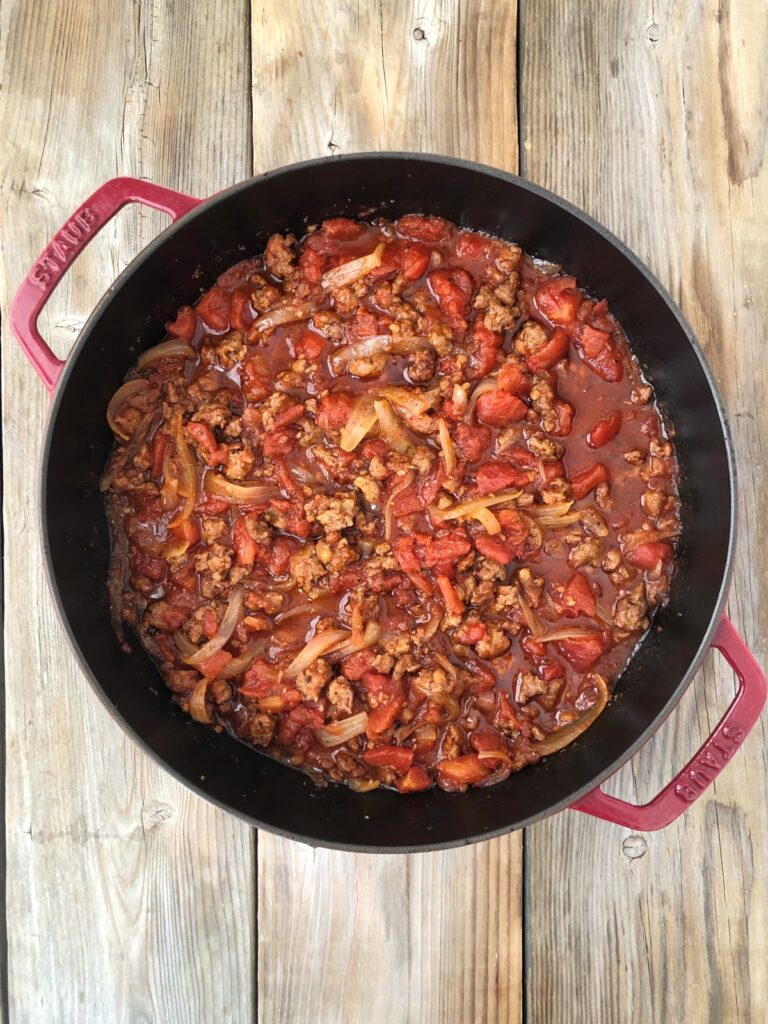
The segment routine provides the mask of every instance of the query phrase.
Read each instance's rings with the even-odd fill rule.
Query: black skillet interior
[[[210,200],[144,250],[108,292],[85,327],[53,402],[43,472],[43,525],[51,580],[71,639],[104,702],[152,756],[198,792],[260,826],[316,844],[386,851],[460,845],[519,827],[567,805],[613,771],[653,731],[681,695],[701,657],[724,604],[732,547],[733,485],[726,429],[712,383],[693,339],[668,298],[638,262],[604,230],[555,197],[506,174],[459,161],[403,154],[368,154],[297,165],[248,181]],[[156,342],[178,305],[195,300],[230,263],[259,251],[272,231],[302,232],[304,224],[370,209],[389,217],[422,210],[519,242],[527,251],[563,264],[587,289],[609,299],[676,432],[684,507],[682,550],[670,600],[620,680],[615,700],[582,740],[557,755],[490,788],[453,796],[437,790],[405,798],[381,789],[361,796],[340,785],[319,789],[304,776],[193,722],[174,707],[155,668],[136,642],[133,655],[122,653],[110,628],[105,583],[109,549],[106,525],[97,482],[113,442],[104,416],[107,403],[140,350]]]

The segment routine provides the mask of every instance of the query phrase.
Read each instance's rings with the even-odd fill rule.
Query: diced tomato
[[[403,776],[396,781],[396,787],[399,793],[410,793],[424,791],[432,787],[432,781],[428,773],[424,769],[419,766],[412,766]]]
[[[202,661],[197,666],[199,670],[206,678],[213,679],[218,677],[223,669],[232,659],[232,655],[223,650],[219,650]]]
[[[623,376],[623,362],[610,333],[596,329],[585,323],[577,340],[584,361],[596,374],[606,381],[614,383],[620,381]]]
[[[490,773],[490,766],[475,754],[468,754],[453,758],[444,759],[437,764],[438,779],[442,787],[451,791],[458,791],[483,781]]]
[[[270,507],[274,512],[279,522],[278,528],[301,539],[306,539],[310,532],[310,525],[304,516],[302,503],[295,500],[279,499],[270,499]]]
[[[206,495],[203,500],[195,506],[195,512],[206,517],[214,517],[219,516],[225,513],[229,510],[230,504],[226,499],[214,496]]]
[[[165,627],[169,631],[174,631],[179,629],[187,619],[189,614],[189,609],[173,607],[169,605],[160,612],[160,617]]]
[[[670,543],[653,541],[640,544],[625,555],[625,559],[629,564],[642,569],[653,569],[661,561],[671,561],[673,557],[673,549]]]
[[[271,385],[264,371],[264,364],[260,356],[248,360],[244,363],[241,372],[241,386],[245,397],[249,402],[256,403],[261,401],[272,393]]]
[[[301,252],[298,261],[298,267],[300,273],[309,284],[319,284],[325,272],[327,261],[325,254],[305,245]]]
[[[389,701],[374,709],[369,711],[366,732],[367,739],[374,740],[393,726],[405,702],[405,695],[401,692],[392,697]]]
[[[429,264],[429,252],[421,245],[417,243],[406,248],[403,253],[402,258],[402,266],[403,274],[407,279],[412,281],[417,279],[424,274]]]
[[[519,469],[508,462],[503,462],[499,460],[490,460],[478,468],[476,472],[476,490],[479,495],[491,494],[511,486],[524,486],[530,482],[535,474]]]
[[[293,449],[296,441],[295,434],[287,430],[279,430],[274,433],[266,434],[263,439],[262,448],[264,455],[270,457],[277,457],[285,455]]]
[[[317,424],[325,431],[336,430],[343,428],[349,417],[354,401],[352,395],[346,392],[335,392],[325,396],[320,400],[316,417]]]
[[[167,568],[167,564],[164,560],[158,559],[138,549],[133,549],[130,558],[130,564],[132,569],[137,573],[151,580],[158,581],[162,580],[165,576]]]
[[[208,639],[212,639],[218,632],[218,621],[215,614],[211,608],[205,608],[202,619],[202,625],[203,631]]]
[[[311,730],[322,727],[324,722],[324,716],[319,709],[310,707],[303,702],[290,709],[280,721],[277,732],[277,740],[284,746],[296,747],[296,739],[303,730]]]
[[[322,233],[329,239],[341,241],[350,241],[355,239],[362,235],[365,230],[365,226],[349,218],[343,217],[326,219],[321,226]]]
[[[168,324],[166,328],[168,333],[186,342],[192,342],[195,336],[197,328],[197,316],[193,308],[187,305],[180,307],[174,320]]]
[[[376,656],[370,648],[350,655],[342,660],[341,665],[341,669],[344,676],[351,681],[360,681],[366,674],[371,669],[371,665]]]
[[[498,242],[494,239],[472,231],[460,231],[457,236],[455,248],[456,256],[460,259],[479,260],[483,259],[490,260],[494,258],[498,250]]]
[[[208,466],[213,467],[227,463],[228,451],[225,445],[218,444],[211,430],[205,423],[189,422],[186,426],[186,431],[198,447]]]
[[[429,285],[441,309],[452,316],[463,317],[468,308],[474,288],[474,283],[471,277],[466,271],[456,268],[433,270],[428,276]]]
[[[579,671],[586,671],[606,652],[607,646],[601,633],[591,637],[575,638],[559,641],[559,647],[564,657]]]
[[[270,555],[267,565],[270,572],[273,576],[282,576],[286,573],[292,557],[296,549],[296,542],[284,537],[276,537],[272,544]]]
[[[294,342],[294,350],[297,357],[304,358],[311,362],[317,361],[323,352],[324,344],[324,339],[320,336],[310,331],[304,331],[297,341]]]
[[[411,766],[414,754],[413,749],[391,745],[383,745],[371,748],[363,752],[362,759],[367,765],[386,767],[400,773],[407,772]]]
[[[547,649],[546,645],[537,640],[532,635],[528,635],[522,640],[521,645],[526,655],[530,658],[535,660],[545,657],[547,653]]]
[[[570,480],[572,495],[575,501],[583,498],[601,483],[608,483],[610,479],[610,474],[606,466],[600,463],[593,463],[576,473]]]
[[[557,399],[554,406],[556,422],[554,426],[549,432],[554,436],[566,436],[571,433],[575,411],[572,405],[567,402]]]
[[[150,474],[152,478],[157,479],[163,474],[163,463],[165,454],[169,441],[168,435],[158,429],[153,437],[150,458],[151,462],[150,469]]]
[[[257,555],[258,549],[257,543],[250,533],[248,528],[247,517],[241,516],[235,522],[232,529],[233,540],[236,557],[236,561],[238,565],[253,565]]]
[[[503,364],[499,372],[498,379],[498,386],[500,390],[515,395],[528,394],[531,382],[530,377],[520,363],[513,359],[508,361]]]
[[[303,492],[283,459],[276,459],[273,474],[276,481],[285,494],[293,498],[300,503],[300,508],[303,508]]]
[[[301,702],[301,696],[298,691],[287,683],[281,682],[278,668],[258,658],[249,666],[244,675],[244,682],[239,688],[240,693],[244,696],[258,701],[261,709],[275,713],[288,710]]]
[[[386,443],[381,439],[375,439],[364,441],[360,450],[365,460],[370,461],[375,457],[382,458],[386,458],[389,453],[389,449]]]
[[[468,462],[474,462],[480,459],[491,444],[492,436],[490,428],[486,426],[473,426],[463,423],[458,423],[454,432],[454,441]]]
[[[521,555],[530,533],[529,522],[521,513],[513,509],[503,509],[496,512],[496,517],[502,526],[503,537],[516,551],[517,556]]]
[[[588,433],[586,439],[589,446],[593,448],[599,448],[605,445],[617,435],[621,427],[623,418],[620,409],[610,413],[596,422]]]
[[[512,729],[522,733],[530,733],[530,723],[521,717],[511,703],[508,695],[505,691],[500,691],[497,696],[497,708],[494,723],[499,727],[503,727],[507,730]]]
[[[516,555],[516,551],[513,546],[504,541],[486,534],[482,534],[475,537],[475,545],[478,550],[487,557],[505,566],[515,559]]]
[[[195,308],[201,319],[209,329],[222,333],[230,328],[230,298],[226,291],[218,286],[214,286],[201,297]]]
[[[442,218],[432,215],[426,216],[414,214],[402,216],[397,223],[397,229],[399,234],[404,237],[426,242],[437,242],[444,241],[450,237],[452,230],[452,225]]]
[[[564,670],[562,665],[553,659],[545,659],[538,664],[537,668],[537,672],[540,677],[546,681],[551,681],[564,676]]]
[[[422,504],[416,486],[412,485],[398,493],[392,505],[393,515],[398,518],[413,514],[422,510]]]
[[[247,332],[254,320],[254,316],[250,301],[250,291],[246,288],[237,288],[231,293],[230,300],[230,316],[231,326],[236,329]]]
[[[577,572],[572,575],[565,585],[562,598],[565,614],[572,617],[582,614],[591,617],[595,617],[596,607],[596,601],[588,580],[583,574]]]
[[[406,573],[419,571],[421,564],[415,549],[416,537],[412,534],[399,536],[393,546],[393,553],[401,569]]]
[[[200,531],[197,522],[191,517],[184,521],[170,531],[178,540],[186,542],[190,546],[196,543],[200,538]]]
[[[464,614],[465,606],[447,575],[438,575],[435,580],[442,596],[447,612],[456,615],[460,615]]]
[[[574,324],[583,299],[582,293],[576,288],[576,282],[573,277],[559,276],[545,283],[537,292],[535,298],[535,303],[539,310],[551,323],[568,327]]]
[[[436,537],[428,534],[416,534],[416,540],[417,548],[421,557],[421,567],[425,567],[435,570],[436,574],[451,576],[455,574],[456,563],[471,551],[471,542],[465,530],[460,527]]]
[[[559,361],[568,354],[569,346],[569,338],[568,333],[563,327],[556,327],[546,344],[536,352],[529,354],[526,358],[526,363],[532,372],[541,372],[551,369]]]
[[[476,694],[485,693],[493,690],[496,684],[496,677],[494,673],[487,665],[480,661],[475,661],[470,663],[469,668],[471,675],[471,681],[464,691],[468,694]]]
[[[483,394],[477,399],[476,410],[478,421],[493,426],[501,426],[521,420],[526,416],[527,406],[515,395],[504,391],[499,390]]]
[[[283,408],[274,416],[274,429],[279,430],[295,422],[303,417],[304,413],[304,407],[302,403],[294,403]]]
[[[595,329],[588,324],[584,324],[579,342],[579,344],[584,356],[592,360],[601,353],[611,342],[611,338],[609,333]]]
[[[496,366],[503,341],[501,334],[491,331],[481,321],[476,321],[472,326],[467,337],[469,360],[467,370],[467,377],[471,380],[480,380],[489,374]]]
[[[477,643],[485,638],[487,634],[487,630],[483,624],[479,622],[473,622],[469,621],[461,624],[455,633],[455,637],[460,643],[467,644],[473,644]]]

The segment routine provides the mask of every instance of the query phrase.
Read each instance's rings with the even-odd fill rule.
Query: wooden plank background
[[[126,740],[89,690],[65,642],[43,579],[37,522],[37,465],[47,401],[3,325],[2,358],[4,469],[8,1014],[12,1022],[293,1022],[391,1024],[763,1021],[768,1005],[768,824],[764,723],[708,794],[673,827],[642,836],[568,812],[519,834],[460,851],[403,857],[333,854],[259,834],[187,793]],[[768,11],[763,0],[616,0],[612,3],[484,0],[317,0],[221,0],[194,4],[7,0],[0,11],[2,82],[2,311],[42,245],[90,190],[115,173],[133,174],[203,196],[260,170],[312,156],[386,147],[452,153],[521,172],[585,208],[629,243],[672,291],[703,342],[729,411],[740,474],[740,540],[730,612],[763,663],[767,630],[764,460],[768,428],[764,327],[768,316],[766,209]],[[611,783],[612,791],[637,801],[649,798],[710,730],[734,690],[728,670],[710,657],[692,690],[654,740]],[[96,240],[60,288],[41,326],[59,354],[66,353],[99,293],[163,224],[159,215],[131,208]]]

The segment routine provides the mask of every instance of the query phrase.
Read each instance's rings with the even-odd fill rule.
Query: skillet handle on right
[[[676,819],[708,788],[742,743],[757,720],[767,699],[766,677],[745,643],[726,615],[723,615],[712,642],[733,669],[739,681],[739,688],[734,699],[713,732],[690,761],[654,799],[644,805],[634,805],[604,793],[599,787],[573,804],[571,808],[611,822],[641,831],[651,831],[661,829]]]

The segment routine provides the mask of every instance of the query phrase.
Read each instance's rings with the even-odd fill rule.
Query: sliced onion
[[[245,671],[255,659],[265,653],[268,637],[263,637],[258,640],[248,645],[240,655],[232,659],[219,673],[219,678],[224,679],[230,679]]]
[[[206,702],[206,697],[209,680],[204,678],[197,683],[190,696],[188,706],[191,717],[196,721],[203,724],[211,724],[213,720],[207,709]]]
[[[459,702],[456,698],[450,694],[444,693],[435,693],[429,695],[429,703],[440,707],[444,713],[439,724],[446,724],[459,718],[461,712]]]
[[[192,655],[184,657],[184,661],[188,664],[196,666],[222,649],[229,640],[237,625],[242,611],[244,596],[244,589],[238,585],[232,591],[226,611],[215,636],[200,648]]]
[[[478,511],[516,499],[522,494],[522,490],[515,490],[488,495],[457,504],[447,509],[439,509],[434,506],[430,506],[430,513],[436,520],[449,520],[467,517],[475,517]]]
[[[333,372],[337,374],[342,372],[351,361],[370,357],[379,354],[390,354],[407,355],[420,350],[431,348],[428,337],[421,336],[382,334],[367,337],[353,343],[337,349],[330,356],[330,362]]]
[[[305,305],[288,305],[278,307],[258,317],[250,328],[248,333],[271,329],[289,323],[305,319],[310,315],[310,309]]]
[[[318,634],[310,640],[294,659],[285,671],[285,678],[294,679],[305,669],[318,659],[349,638],[350,634],[348,630],[336,629]]]
[[[198,647],[188,639],[188,638],[182,631],[176,631],[173,635],[174,642],[178,650],[183,657],[187,657],[193,655],[198,652]]]
[[[663,541],[677,538],[680,532],[679,528],[663,530],[658,529],[644,530],[639,530],[629,533],[624,534],[619,538],[625,553],[630,553],[636,548],[645,543]]]
[[[421,415],[436,407],[440,398],[439,389],[433,388],[423,391],[413,388],[397,386],[386,386],[380,389],[380,395],[390,401],[398,413],[406,418]]]
[[[518,586],[517,593],[519,606],[525,623],[533,637],[537,639],[544,631],[537,617],[528,603],[519,587]]]
[[[205,493],[224,498],[235,504],[256,504],[277,496],[279,492],[274,486],[263,484],[250,484],[242,485],[233,483],[221,475],[209,472],[205,477],[204,486]]]
[[[554,753],[569,744],[590,727],[607,705],[609,698],[608,687],[603,677],[597,674],[592,675],[599,693],[598,700],[587,712],[574,722],[550,734],[536,746],[536,750],[544,756]]]
[[[174,440],[179,471],[177,493],[184,499],[182,506],[170,521],[169,527],[174,528],[188,520],[194,511],[197,495],[197,479],[196,464],[191,450],[185,439],[181,416],[177,415],[174,431]]]
[[[395,498],[413,482],[415,475],[414,470],[409,470],[404,476],[399,484],[393,489],[386,502],[384,508],[384,534],[387,541],[391,540],[393,529],[393,506]]]
[[[468,400],[465,417],[465,421],[471,421],[474,414],[475,407],[478,400],[482,395],[498,390],[497,380],[492,377],[486,377],[475,386]]]
[[[360,779],[351,777],[345,780],[347,786],[357,792],[368,792],[380,787],[380,780],[377,779],[365,778]]]
[[[430,617],[424,627],[423,636],[423,642],[426,643],[434,636],[442,623],[443,613],[443,609],[435,600],[431,604]]]
[[[376,399],[374,405],[382,435],[394,451],[401,453],[409,452],[413,449],[413,445],[399,420],[397,418],[389,402],[385,399]]]
[[[377,421],[378,417],[371,397],[367,395],[361,395],[356,399],[347,422],[341,432],[339,446],[343,451],[352,452],[365,437]]]
[[[482,508],[475,513],[474,518],[478,520],[488,534],[494,536],[500,534],[502,529],[500,522],[492,512],[487,508]]]
[[[329,748],[340,745],[365,732],[368,724],[368,713],[364,711],[337,722],[314,730],[314,735],[322,745]]]
[[[578,511],[571,511],[573,501],[563,501],[545,505],[531,505],[526,510],[526,514],[534,519],[542,527],[546,529],[555,529],[574,524],[580,520],[582,514]]]
[[[127,381],[113,395],[107,407],[106,417],[109,425],[115,434],[123,440],[129,440],[131,435],[124,433],[117,423],[115,417],[123,405],[130,404],[130,400],[135,397],[149,385],[144,378]]]
[[[454,384],[454,385],[451,397],[451,402],[457,413],[461,415],[465,413],[468,405],[468,398],[466,390],[460,384]]]
[[[501,750],[485,750],[477,752],[478,759],[483,760],[501,760],[507,765],[511,766],[512,762],[508,752]]]
[[[583,639],[592,637],[597,635],[596,630],[584,627],[570,626],[566,626],[550,631],[541,633],[535,638],[540,642],[544,643],[575,639]]]
[[[137,367],[140,371],[146,366],[165,358],[179,357],[188,360],[195,360],[197,355],[194,349],[187,343],[180,339],[174,338],[163,342],[144,351],[138,359]]]
[[[507,778],[512,770],[512,762],[511,758],[507,752],[502,750],[488,750],[478,752],[477,756],[479,760],[496,760],[502,763],[488,776],[476,785],[482,787],[486,787],[494,784]]]
[[[334,662],[371,647],[380,641],[383,635],[383,628],[379,622],[369,621],[362,632],[351,637],[334,650],[329,656],[329,661]]]
[[[457,679],[458,672],[457,668],[449,660],[446,656],[438,652],[434,656],[435,659],[453,679]]]
[[[381,241],[371,253],[354,259],[334,268],[326,273],[321,280],[321,287],[326,290],[339,288],[353,283],[381,265],[385,243]]]
[[[456,467],[456,456],[455,449],[448,425],[445,419],[441,417],[438,420],[438,434],[441,448],[445,471],[448,476],[452,475]]]

